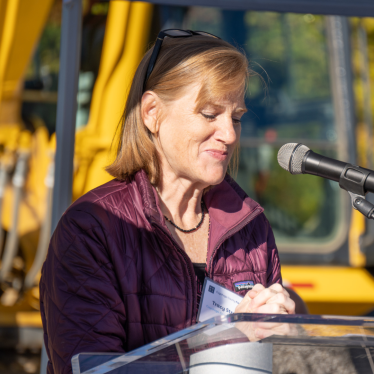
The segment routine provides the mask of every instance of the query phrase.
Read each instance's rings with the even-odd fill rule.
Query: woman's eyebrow
[[[244,113],[243,114],[247,112],[247,108],[245,106],[243,107],[238,107],[234,109],[233,113],[238,114]],[[212,103],[209,103],[208,106],[210,106],[217,110],[225,110],[226,107],[223,105],[216,104]]]
[[[238,114],[243,113],[243,114],[247,112],[248,111],[247,108],[243,107],[239,107],[235,109],[234,112],[234,113]]]
[[[214,109],[223,111],[224,109],[225,111],[225,107],[226,106],[217,104],[211,103],[209,103],[208,102],[207,107],[212,107]]]

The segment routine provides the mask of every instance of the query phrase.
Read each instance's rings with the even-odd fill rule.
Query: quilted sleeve
[[[275,283],[279,283],[282,284],[281,269],[278,251],[276,245],[275,240],[271,226],[267,219],[265,218],[266,223],[267,227],[267,250],[268,256],[267,279],[267,287]]]
[[[81,211],[68,212],[62,218],[57,227],[51,240],[47,258],[43,267],[40,288],[41,311],[44,330],[44,339],[49,358],[48,373],[72,373],[71,360],[73,355],[83,352],[123,352],[126,340],[125,325],[126,315],[123,303],[116,288],[116,278],[113,265],[109,255],[110,238],[92,215]]]

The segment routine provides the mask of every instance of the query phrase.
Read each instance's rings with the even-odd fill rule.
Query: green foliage
[[[246,49],[251,60],[255,62],[251,66],[256,69],[256,63],[261,65],[269,74],[272,81],[278,82],[282,75],[286,76],[283,85],[287,85],[287,91],[290,97],[296,100],[306,100],[329,97],[330,90],[325,34],[324,16],[319,16],[296,14],[286,14],[267,12],[246,12],[245,17],[245,23],[249,30]],[[251,94],[258,94],[262,87],[258,78],[252,78],[252,84],[249,88]],[[260,73],[262,69],[257,69]]]
[[[60,40],[60,33],[61,29],[59,24],[49,22],[46,26],[40,40],[38,49],[40,58],[41,66],[48,66],[51,73],[58,73],[59,69],[59,62]]]
[[[271,172],[271,176],[268,181],[266,190],[264,191],[263,198],[266,202],[266,204],[275,206],[279,209],[295,219],[301,228],[311,217],[319,214],[324,196],[323,179],[308,175],[292,175],[279,167],[276,159],[274,159]]]
[[[59,71],[60,36],[61,30],[61,3],[57,0],[54,4],[50,13],[48,19],[40,37],[38,44],[35,50],[34,56],[30,64],[27,69],[26,76],[26,80],[31,79],[35,79],[39,77],[41,73],[40,69],[44,67],[45,73],[57,76]]]

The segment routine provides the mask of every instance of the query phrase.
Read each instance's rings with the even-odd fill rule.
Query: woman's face
[[[159,122],[157,138],[157,147],[160,154],[162,171],[164,176],[171,172],[175,177],[185,179],[191,182],[206,186],[219,184],[223,179],[234,150],[239,141],[241,130],[241,117],[246,112],[242,91],[239,90],[237,94],[231,95],[229,99],[212,102],[196,113],[196,99],[200,90],[200,86],[191,86],[186,89],[184,96],[163,106],[161,118]]]

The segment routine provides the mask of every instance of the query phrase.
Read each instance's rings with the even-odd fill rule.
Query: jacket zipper
[[[190,259],[187,255],[179,245],[174,239],[174,238],[167,233],[163,228],[163,227],[158,224],[158,222],[153,219],[152,220],[152,221],[164,234],[168,236],[168,237],[174,245],[179,253],[180,253],[186,262],[187,268],[188,273],[191,281],[193,296],[193,300],[194,298],[192,305],[191,326],[195,320],[196,316],[196,309],[197,299],[196,295],[197,293],[195,289],[196,283],[194,278],[191,273],[190,266],[189,264],[192,263]]]
[[[261,213],[263,212],[263,208],[258,207],[234,227],[225,234],[220,240],[217,244],[213,251],[209,261],[208,272],[209,278],[213,279],[212,278],[213,274],[212,267],[212,261],[218,249],[222,244],[222,243],[235,233],[239,231],[244,227],[257,216]]]

